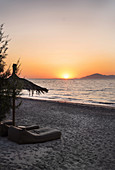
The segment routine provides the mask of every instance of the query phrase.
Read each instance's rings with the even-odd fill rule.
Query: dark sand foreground
[[[62,133],[62,137],[61,140],[57,140],[44,143],[20,145],[10,141],[6,138],[0,137],[0,170],[114,170],[115,168],[115,109],[111,108],[95,106],[86,105],[61,103],[57,102],[45,101],[38,100],[22,99],[22,104],[19,109],[16,110],[16,125],[29,125],[36,124],[42,127],[50,127],[59,129]],[[9,115],[7,119],[11,119],[11,115]]]

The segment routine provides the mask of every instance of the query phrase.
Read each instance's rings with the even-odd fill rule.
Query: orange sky
[[[36,1],[24,0],[17,1],[11,0],[7,0],[0,2],[0,6],[2,6],[0,13],[0,19],[1,23],[5,23],[4,29],[6,34],[9,34],[11,40],[9,44],[8,56],[6,61],[8,65],[16,62],[20,57],[22,71],[21,76],[29,78],[63,78],[65,74],[68,74],[69,78],[77,78],[91,74],[95,73],[108,74],[115,74],[115,11],[115,1],[111,0],[107,1],[87,0],[80,0],[82,1],[74,0],[57,0],[43,0],[45,1],[40,0]]]

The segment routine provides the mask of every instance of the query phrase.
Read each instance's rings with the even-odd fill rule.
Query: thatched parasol
[[[13,72],[11,76],[7,79],[7,82],[9,86],[10,91],[12,91],[13,106],[12,111],[13,109],[13,124],[15,127],[15,106],[16,108],[15,104],[16,94],[20,92],[22,90],[28,90],[30,94],[30,91],[32,91],[32,96],[35,90],[37,94],[48,92],[48,89],[38,86],[30,81],[23,78],[21,78],[16,75],[16,71],[17,65],[15,64],[13,64]]]

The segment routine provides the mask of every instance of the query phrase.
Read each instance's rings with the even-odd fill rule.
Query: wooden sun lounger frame
[[[39,128],[39,126],[38,125],[24,126],[17,126],[19,127],[13,126],[13,122],[10,120],[6,120],[8,121],[1,122],[0,125],[0,136],[4,137],[8,136],[8,139],[15,142],[19,144],[27,144],[34,143],[45,142],[57,139],[60,139],[61,137],[61,132],[59,130],[50,128]],[[33,130],[37,131],[37,133],[30,132]]]
[[[38,143],[45,142],[53,140],[60,139],[61,137],[61,132],[59,130],[48,128],[41,128],[37,130],[37,133],[33,133],[24,129],[18,128],[20,127],[11,126],[10,128],[9,126],[8,133],[8,139],[15,142],[19,144],[27,144]]]
[[[8,136],[8,131],[9,127],[13,125],[13,124],[12,120],[7,120],[0,123],[0,136],[4,137]],[[29,126],[17,126],[20,128],[26,130],[30,130],[37,129],[40,127],[37,125],[33,125]]]

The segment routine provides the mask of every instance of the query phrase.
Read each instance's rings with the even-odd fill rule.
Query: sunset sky
[[[11,65],[17,61],[20,57],[22,71],[21,76],[28,78],[63,78],[64,76],[69,78],[82,77],[91,74],[96,73],[107,74],[115,74],[115,0],[0,0],[0,24],[5,23],[4,28],[5,34],[9,34],[10,39],[7,61],[7,65]]]

